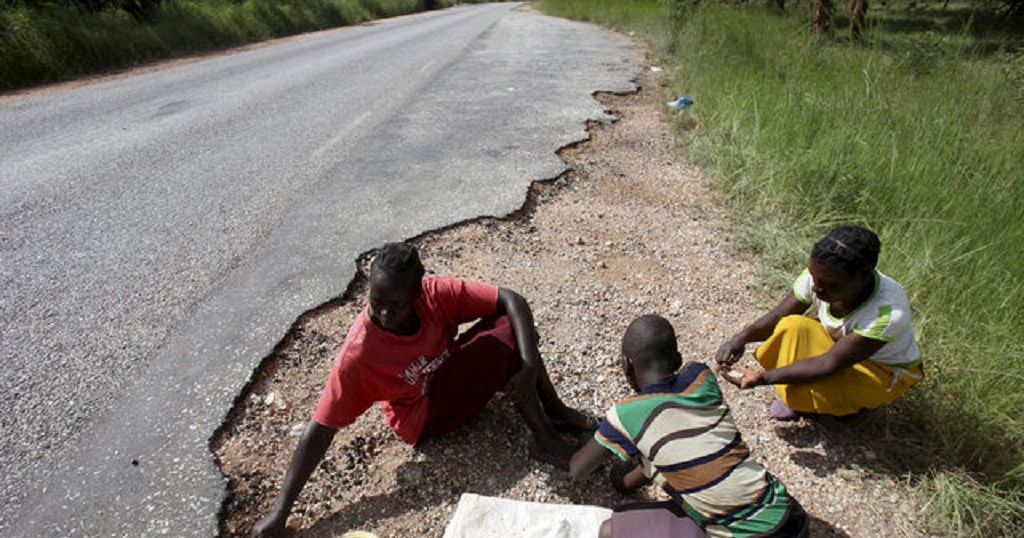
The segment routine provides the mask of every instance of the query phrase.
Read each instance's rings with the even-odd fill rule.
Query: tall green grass
[[[695,96],[695,108],[678,116],[684,149],[710,170],[747,224],[746,239],[763,254],[782,285],[805,261],[811,242],[834,224],[854,222],[870,226],[883,240],[881,269],[903,283],[912,301],[929,379],[878,420],[862,425],[865,436],[890,432],[892,451],[930,495],[929,510],[938,526],[956,536],[1018,536],[1024,520],[1024,342],[1020,337],[1024,311],[1024,91],[998,46],[973,40],[973,32],[955,28],[895,33],[876,20],[865,45],[843,44],[810,36],[804,13],[783,17],[761,9],[707,7],[687,12],[676,29],[662,30],[651,20],[664,3],[638,2],[631,21],[627,6],[608,7],[619,2],[547,0],[540,3],[545,10],[642,32],[670,32],[651,37],[656,49],[674,66],[673,92]]]
[[[139,23],[121,11],[81,13],[66,7],[44,5],[38,8],[10,7],[0,9],[0,91],[69,78],[108,69],[134,65],[153,60],[253,42],[309,31],[359,23],[374,19],[421,11],[425,2],[418,0],[165,0],[149,22]],[[453,2],[434,2],[443,6]]]
[[[619,0],[613,1],[591,0],[541,0],[536,3],[541,10],[548,14],[601,24],[623,32],[633,32],[638,34],[648,42],[653,50],[665,52],[674,46],[673,18],[669,15],[662,2],[647,0]]]

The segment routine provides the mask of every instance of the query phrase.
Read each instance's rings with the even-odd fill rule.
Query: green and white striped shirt
[[[771,535],[783,525],[789,516],[791,501],[786,488],[753,459],[736,426],[720,391],[716,378],[703,363],[688,363],[680,373],[665,382],[649,386],[636,396],[619,402],[610,408],[595,435],[595,440],[623,460],[639,457],[650,477],[660,474],[664,481],[664,488],[711,537],[748,538]]]

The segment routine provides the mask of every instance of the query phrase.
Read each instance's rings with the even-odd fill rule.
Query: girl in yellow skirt
[[[844,416],[880,406],[894,400],[923,378],[919,347],[916,343],[909,304],[905,291],[896,281],[876,270],[881,242],[871,230],[857,226],[842,226],[834,229],[814,245],[807,268],[796,279],[791,290],[776,307],[740,331],[720,346],[715,359],[723,369],[734,371],[727,377],[741,388],[770,384],[775,386],[779,397],[770,407],[771,416],[780,420],[793,420],[800,412]],[[754,353],[764,371],[731,367],[744,354],[746,343],[763,342]]]

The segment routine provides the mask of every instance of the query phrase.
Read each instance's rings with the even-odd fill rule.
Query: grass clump
[[[674,46],[673,19],[664,2],[648,0],[617,0],[613,2],[602,0],[539,0],[536,4],[545,13],[572,19],[597,23],[624,32],[633,32],[640,35],[650,44],[653,50],[661,52],[668,51]]]
[[[745,239],[764,255],[782,287],[805,261],[811,243],[832,225],[855,222],[876,230],[883,242],[881,269],[905,285],[913,305],[929,378],[905,400],[883,412],[885,427],[900,426],[891,443],[894,456],[911,472],[931,500],[926,504],[938,528],[957,536],[1015,536],[1024,520],[1024,419],[1024,345],[1018,335],[1024,316],[1024,123],[1020,53],[1023,34],[1012,26],[976,27],[978,19],[995,26],[1000,20],[968,15],[950,22],[953,11],[891,9],[871,19],[864,43],[811,36],[804,13],[784,16],[764,9],[716,6],[690,8],[671,29],[653,19],[672,20],[668,2],[637,2],[631,18],[628,5],[609,9],[600,2],[546,0],[540,4],[551,12],[631,29],[650,39],[663,61],[673,65],[675,93],[695,96],[695,108],[678,116],[684,148],[713,174],[747,224]],[[874,435],[879,424],[865,424],[865,435]]]

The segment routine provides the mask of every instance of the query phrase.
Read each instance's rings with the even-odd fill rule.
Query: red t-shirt
[[[497,314],[498,287],[442,276],[427,276],[422,279],[422,291],[413,305],[420,319],[420,328],[415,335],[401,336],[385,331],[371,321],[367,308],[363,309],[350,329],[329,376],[313,417],[316,422],[329,427],[339,429],[352,423],[374,402],[379,401],[391,428],[406,442],[413,444],[418,440],[427,416],[429,383],[432,375],[449,357],[460,324]]]

